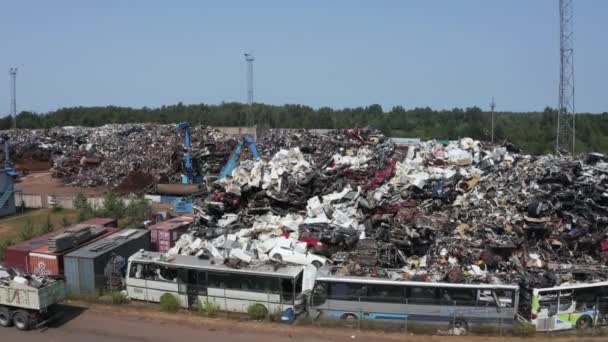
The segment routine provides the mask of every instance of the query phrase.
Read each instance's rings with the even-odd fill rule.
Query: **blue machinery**
[[[218,177],[220,179],[230,176],[237,165],[246,142],[247,143],[255,161],[259,161],[260,157],[254,138],[249,135],[245,135],[239,142],[226,164],[222,169]],[[176,128],[184,132],[184,141],[186,148],[186,153],[184,157],[184,168],[185,173],[182,177],[181,182],[183,184],[203,183],[202,177],[194,177],[193,172],[193,168],[191,154],[191,143],[190,126],[188,122],[181,122],[176,125]],[[193,212],[193,202],[191,197],[184,196],[182,197],[173,197],[172,203],[174,211],[182,213],[189,213]]]
[[[237,146],[231,155],[228,161],[219,174],[218,179],[222,179],[231,175],[233,170],[237,165],[241,154],[243,149],[244,143],[247,142],[250,150],[252,154],[255,161],[259,161],[260,157],[256,144],[252,136],[246,134],[239,142]]]
[[[15,193],[14,182],[18,175],[13,165],[10,160],[9,148],[9,144],[8,140],[4,140],[4,145],[5,159],[3,165],[0,169],[0,217],[14,214],[16,213],[15,200]]]
[[[183,122],[176,125],[177,129],[184,131],[184,140],[186,148],[185,163],[185,175],[182,176],[182,184],[189,184],[193,181],[192,176],[192,169],[191,150],[191,146],[190,127],[188,122]]]
[[[201,179],[194,179],[192,169],[190,124],[187,122],[182,122],[177,124],[176,125],[176,129],[184,131],[184,141],[186,148],[186,153],[184,159],[184,165],[185,173],[182,177],[181,182],[183,184],[200,183]],[[172,202],[173,207],[174,211],[182,213],[193,213],[193,202],[191,198],[187,197],[175,197]]]

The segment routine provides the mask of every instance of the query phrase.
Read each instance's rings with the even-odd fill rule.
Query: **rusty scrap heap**
[[[172,125],[146,124],[111,124],[99,127],[62,127],[45,130],[19,130],[2,132],[9,137],[13,150],[13,159],[52,160],[52,176],[62,179],[66,184],[82,187],[90,187],[103,186],[123,192],[140,192],[148,186],[162,181],[171,182],[179,182],[180,174],[184,172],[183,163],[184,143],[180,132]],[[236,142],[218,131],[205,126],[192,127],[191,135],[192,139],[194,173],[201,175],[218,171],[230,154]]]
[[[243,157],[231,176],[210,184],[206,195],[195,199],[196,218],[188,234],[183,235],[171,252],[218,259],[229,263],[288,262],[306,265],[331,264],[337,273],[430,281],[516,283],[526,286],[549,286],[576,281],[590,281],[605,278],[608,255],[608,157],[592,153],[582,158],[526,155],[510,144],[492,145],[467,138],[443,144],[432,140],[408,149],[398,148],[376,129],[334,130],[321,133],[302,130],[271,130],[257,142],[262,158],[257,162]],[[19,131],[11,139],[17,151],[35,148],[49,153],[54,161],[53,173],[70,184],[85,186],[108,184],[118,188],[143,174],[156,182],[162,180],[177,182],[182,169],[183,144],[174,127],[167,125],[131,124],[86,128],[65,128],[42,131]],[[199,175],[217,174],[232,151],[235,141],[208,127],[196,127],[192,131],[194,169]]]
[[[278,130],[267,136],[260,145],[266,148],[265,158],[258,162],[243,160],[230,178],[214,183],[208,196],[200,199],[196,223],[171,252],[190,254],[248,263],[270,260],[309,264],[313,262],[305,252],[326,257],[337,273],[429,281],[515,283],[525,286],[548,286],[577,281],[591,281],[605,278],[608,253],[608,194],[606,190],[608,167],[604,155],[592,154],[582,159],[551,156],[531,156],[523,154],[512,145],[494,146],[467,138],[445,144],[431,141],[406,151],[398,149],[386,138],[374,130],[338,130],[323,134]]]

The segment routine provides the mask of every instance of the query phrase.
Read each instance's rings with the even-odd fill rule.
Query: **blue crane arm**
[[[248,135],[244,137],[246,138],[245,139],[249,145],[249,148],[252,154],[255,161],[259,161],[260,157],[255,141],[252,136]]]
[[[228,161],[222,169],[218,177],[218,179],[222,179],[226,177],[231,175],[233,170],[237,166],[240,155],[244,144],[244,139],[240,140],[237,146],[231,155]]]
[[[191,150],[191,146],[190,127],[188,122],[183,122],[176,125],[177,128],[184,131],[184,140],[186,147],[185,163],[185,167],[186,179],[184,179],[184,183],[188,183],[192,181],[192,169]]]

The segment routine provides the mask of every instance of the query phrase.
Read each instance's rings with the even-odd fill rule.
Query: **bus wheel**
[[[577,320],[576,327],[578,329],[584,330],[592,327],[593,324],[592,319],[590,316],[586,315],[581,317]]]
[[[458,318],[456,319],[450,323],[450,328],[452,335],[465,335],[468,331],[468,326],[467,322],[463,319],[462,318]]]
[[[29,330],[30,326],[30,322],[28,313],[20,310],[15,313],[13,318],[13,322],[16,328],[20,330],[25,331]]]
[[[348,313],[341,315],[341,319],[345,321],[347,326],[352,327],[354,327],[358,319],[356,315]]]
[[[0,326],[4,327],[8,327],[12,326],[11,313],[9,309],[5,307],[0,307]]]
[[[316,260],[311,263],[314,267],[318,269],[322,267],[322,263],[320,261],[316,261]]]

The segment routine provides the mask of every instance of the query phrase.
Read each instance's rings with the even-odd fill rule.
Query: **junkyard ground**
[[[33,172],[21,178],[20,182],[16,183],[16,189],[26,194],[54,195],[57,196],[74,196],[81,192],[89,196],[101,196],[106,189],[100,188],[83,188],[65,185],[60,179],[54,178],[52,177],[50,172],[46,171],[44,172]]]
[[[63,317],[46,329],[22,333],[14,328],[3,328],[0,334],[4,340],[25,342],[50,341],[75,342],[136,341],[225,341],[261,342],[288,341],[351,341],[355,340],[372,341],[410,341],[414,342],[433,341],[475,342],[526,341],[602,341],[606,337],[561,337],[507,338],[503,337],[469,336],[455,337],[416,335],[390,334],[334,328],[322,328],[307,326],[292,326],[262,322],[238,321],[221,318],[212,318],[202,317],[193,312],[172,314],[159,312],[158,308],[141,305],[108,306],[95,304],[79,305],[72,305],[60,307]]]

